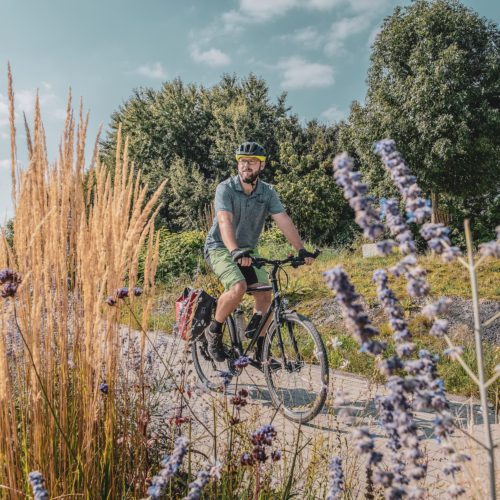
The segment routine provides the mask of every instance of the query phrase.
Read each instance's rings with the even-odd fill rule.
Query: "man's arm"
[[[282,232],[290,244],[298,251],[305,247],[301,239],[297,229],[289,216],[286,212],[280,212],[282,213],[273,214],[272,217],[278,227]]]
[[[228,211],[221,210],[217,212],[217,218],[222,239],[224,244],[229,251],[230,252],[238,248],[238,245],[236,241],[234,229],[232,223],[233,218],[233,214]]]

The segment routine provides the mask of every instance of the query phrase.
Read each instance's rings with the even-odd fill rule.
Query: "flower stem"
[[[469,219],[464,220],[465,233],[467,245],[469,271],[472,294],[472,301],[474,317],[474,330],[478,371],[479,386],[485,437],[488,456],[487,457],[489,473],[489,481],[490,499],[496,500],[495,474],[494,457],[494,449],[492,441],[491,429],[489,421],[488,412],[487,390],[485,382],[481,336],[481,324],[479,310],[479,299],[477,277],[474,261],[472,241]]]

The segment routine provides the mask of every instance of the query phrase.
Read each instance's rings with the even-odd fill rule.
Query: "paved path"
[[[386,438],[382,428],[377,425],[374,396],[384,394],[385,388],[362,377],[335,370],[330,371],[329,397],[321,414],[308,424],[299,425],[288,420],[273,407],[262,372],[248,366],[241,376],[232,381],[225,393],[206,392],[201,389],[192,363],[188,345],[176,337],[151,332],[150,337],[160,349],[165,364],[176,371],[177,376],[183,376],[193,393],[188,402],[195,417],[191,430],[191,440],[201,453],[210,457],[223,454],[228,441],[229,417],[237,415],[229,401],[236,390],[245,387],[249,392],[248,403],[240,412],[240,419],[246,422],[246,428],[253,428],[272,422],[278,432],[276,446],[282,449],[285,455],[294,451],[298,445],[301,450],[295,468],[304,488],[308,487],[309,476],[315,472],[325,479],[327,458],[340,452],[347,472],[363,469],[363,460],[356,451],[350,436],[353,426],[367,425],[376,438],[376,445],[383,453]],[[413,415],[422,439],[421,446],[426,451],[429,460],[426,485],[430,492],[429,498],[446,498],[442,471],[444,456],[433,435],[433,424],[434,414],[430,412],[417,412]],[[465,450],[474,456],[474,460],[467,466],[465,477],[471,490],[470,498],[485,498],[479,489],[485,486],[486,474],[484,455],[472,439],[457,431],[454,442],[458,450]],[[451,410],[456,417],[457,424],[462,427],[475,439],[482,440],[482,418],[478,402],[450,396]],[[171,391],[159,398],[158,425],[163,425],[166,415],[174,416],[179,413],[179,398]],[[350,411],[351,418],[340,417],[338,405],[334,408],[333,397],[339,390],[349,402],[341,407]],[[165,381],[165,366],[152,351],[153,370]],[[363,498],[365,485],[363,480],[351,486],[353,498]],[[241,436],[231,443],[235,451],[245,444],[245,436]],[[494,424],[495,442],[500,444],[500,426]],[[500,477],[500,453],[497,453],[497,463]],[[183,415],[189,414],[189,410],[183,408]],[[495,419],[491,413],[490,422]],[[474,487],[478,489],[474,496]]]

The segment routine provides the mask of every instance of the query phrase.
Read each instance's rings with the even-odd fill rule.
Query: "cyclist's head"
[[[242,158],[256,158],[262,162],[266,160],[266,154],[265,150],[261,145],[257,143],[252,141],[248,141],[241,144],[237,149],[235,153],[236,157],[238,161]]]
[[[241,144],[236,151],[236,159],[238,162],[238,170],[241,180],[246,183],[253,184],[259,176],[260,172],[265,167],[266,153],[263,147],[258,143],[249,141]]]

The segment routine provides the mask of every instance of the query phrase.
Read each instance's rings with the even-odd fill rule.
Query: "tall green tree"
[[[405,9],[398,8],[385,21],[373,45],[365,104],[353,103],[348,125],[339,133],[342,146],[354,152],[367,172],[376,190],[385,191],[388,184],[379,161],[372,152],[372,145],[375,140],[387,137],[394,138],[422,186],[433,199],[435,214],[439,216],[438,200],[455,206],[473,203],[474,198],[490,193],[492,200],[500,186],[500,34],[496,24],[485,19],[455,0],[417,0]]]

